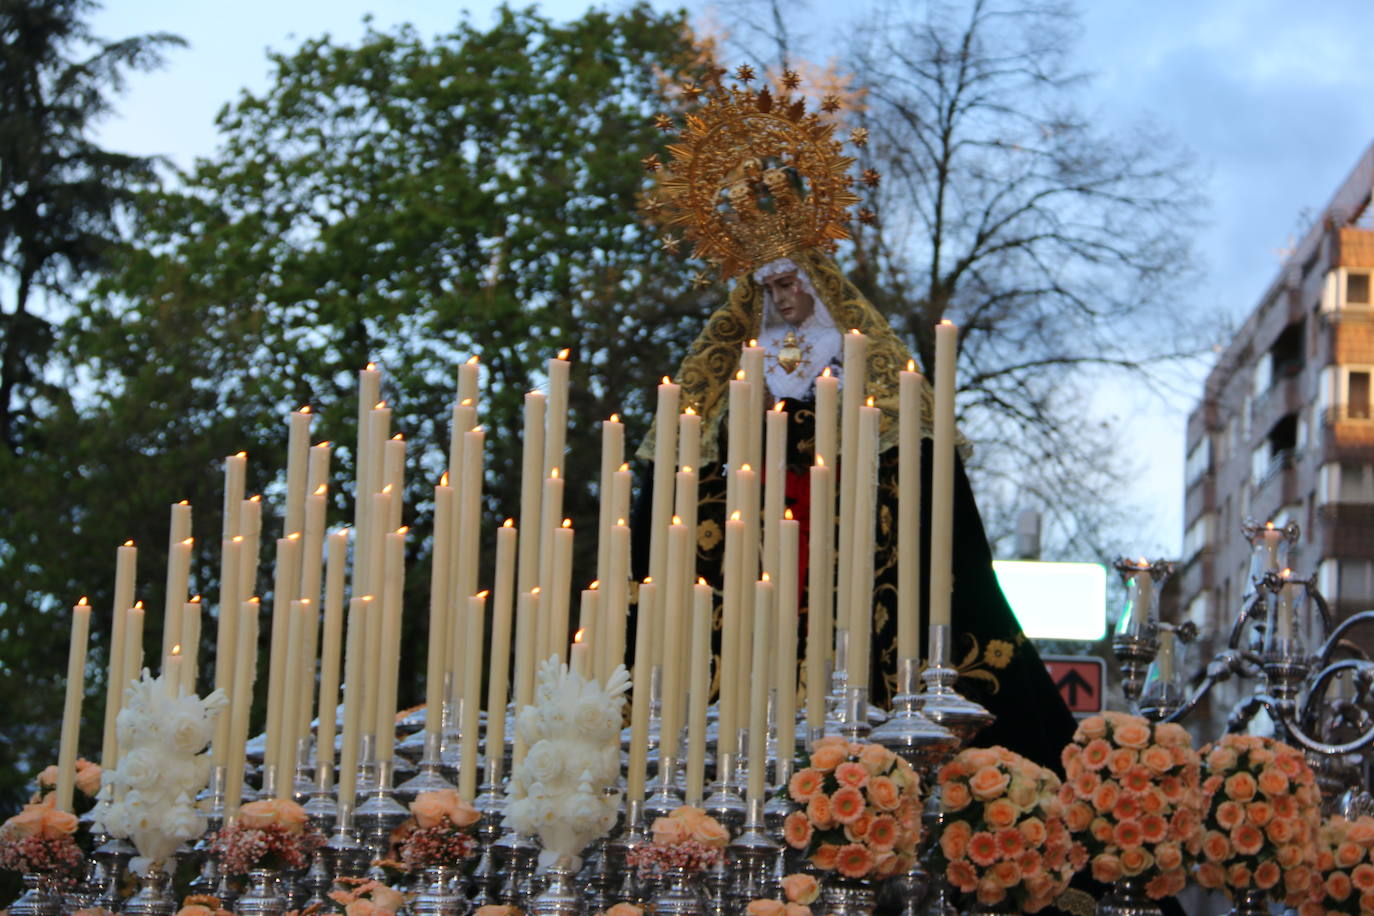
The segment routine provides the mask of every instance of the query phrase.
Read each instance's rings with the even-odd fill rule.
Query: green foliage
[[[187,497],[195,507],[196,562],[191,587],[217,601],[221,456],[247,450],[250,492],[265,493],[264,568],[280,531],[287,410],[308,402],[320,413],[312,437],[336,442],[329,524],[351,521],[358,368],[373,359],[386,370],[383,396],[395,409],[394,429],[409,439],[405,522],[422,534],[410,543],[402,672],[423,672],[432,489],[446,461],[456,366],[473,353],[483,360],[482,422],[489,431],[484,554],[491,549],[491,527],[517,510],[522,395],[542,382],[544,361],[565,346],[573,357],[566,512],[580,528],[574,587],[592,579],[599,422],[617,410],[628,421],[631,449],[647,427],[654,386],[719,297],[691,289],[681,265],[663,255],[634,212],[645,179],[640,159],[663,148],[649,117],[666,106],[662,78],[693,66],[697,56],[683,17],[636,6],[618,14],[595,12],[562,26],[529,11],[503,10],[488,30],[462,23],[450,35],[424,40],[411,29],[369,30],[355,46],[313,38],[291,53],[272,55],[272,84],[261,96],[245,93],[219,113],[222,146],[171,189],[143,194],[132,243],[112,253],[115,269],[63,330],[62,345],[90,395],[47,422],[45,459],[12,470],[22,484],[13,528],[0,526],[7,568],[24,570],[23,582],[0,583],[0,608],[42,606],[51,617],[26,635],[32,656],[1,649],[0,668],[33,685],[59,677],[65,634],[54,614],[85,590],[97,609],[97,645],[107,632],[114,546],[131,536],[141,545],[138,594],[149,603],[147,646],[159,645],[168,503]],[[90,679],[84,747],[98,743],[99,678]],[[420,684],[408,674],[401,686],[401,704],[421,701]],[[202,645],[213,642],[214,621],[206,621]],[[267,575],[258,585],[270,605]]]

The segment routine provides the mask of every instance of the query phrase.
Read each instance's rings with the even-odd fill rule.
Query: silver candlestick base
[[[581,895],[575,883],[576,871],[567,857],[563,857],[546,871],[549,879],[546,888],[532,900],[528,909],[529,916],[581,916],[583,911]]]
[[[225,810],[224,785],[227,767],[220,765],[212,769],[206,790],[197,797],[197,805],[205,812],[207,827],[193,848],[193,855],[200,864],[197,875],[189,882],[188,890],[193,894],[212,894],[220,881],[219,859],[210,851],[211,838],[224,826]]]
[[[668,816],[674,810],[683,804],[682,798],[677,789],[674,779],[678,761],[672,757],[664,757],[660,759],[656,791],[644,802],[643,808],[645,820],[651,824],[656,818]]]
[[[384,760],[376,764],[377,779],[375,788],[369,792],[368,797],[354,813],[354,820],[362,840],[369,849],[371,861],[385,858],[388,852],[392,833],[408,816],[408,810],[395,801],[392,785],[392,761]]]
[[[898,661],[898,688],[891,717],[871,733],[870,740],[896,753],[913,766],[924,778],[959,748],[960,741],[950,730],[930,720],[919,711],[919,658],[903,658]]]
[[[869,721],[868,687],[857,686],[845,688],[840,734],[852,742],[866,740],[872,730]]]
[[[767,830],[780,835],[785,818],[798,807],[792,800],[787,791],[793,772],[793,760],[778,758],[775,764],[775,784],[778,790],[767,799],[764,806],[764,819]]]
[[[763,798],[750,801],[743,832],[726,847],[726,859],[734,881],[732,892],[738,911],[742,912],[750,901],[760,898],[772,898],[778,896],[778,861],[782,854],[781,846],[770,834],[765,823]]]
[[[512,830],[505,833],[493,846],[499,866],[498,873],[506,875],[499,892],[500,903],[521,908],[526,906],[534,880],[539,848],[529,837]]]
[[[720,778],[713,788],[713,793],[703,801],[703,810],[722,824],[734,836],[740,832],[746,820],[747,807],[739,791],[739,784],[737,780],[737,756],[732,753],[720,754],[718,771]]]
[[[1134,709],[1139,699],[1150,664],[1154,661],[1158,651],[1158,639],[1152,624],[1133,634],[1117,634],[1112,637],[1112,647],[1121,672],[1121,686],[1126,699]]]
[[[959,694],[954,688],[959,672],[950,664],[951,632],[949,625],[932,624],[929,631],[930,663],[921,676],[925,688],[915,703],[916,710],[928,720],[954,734],[960,745],[965,744],[995,720],[995,716],[977,703]]]
[[[468,892],[473,908],[496,903],[500,887],[500,879],[494,847],[501,836],[501,823],[505,810],[505,798],[490,780],[479,786],[477,797],[472,804],[482,814],[474,832],[478,844],[479,854],[477,863],[469,875]],[[488,777],[496,775],[489,761]]]
[[[323,846],[329,868],[335,882],[341,877],[358,878],[365,872],[370,861],[368,848],[358,840],[354,824],[354,808],[348,804],[339,804],[334,831]]]
[[[425,747],[416,775],[397,786],[394,791],[399,802],[407,805],[422,793],[445,790],[456,790],[456,786],[443,776],[441,755],[442,735],[438,732],[426,732]]]
[[[96,905],[113,912],[118,911],[122,902],[119,891],[131,859],[137,854],[137,850],[125,839],[112,837],[95,849],[93,856],[103,863],[106,884],[96,900]]]
[[[642,801],[636,799],[627,803],[622,829],[617,835],[608,840],[602,851],[603,861],[605,892],[612,902],[638,902],[643,900],[643,886],[639,880],[636,868],[628,863],[627,859],[634,850],[651,842],[644,830]]]

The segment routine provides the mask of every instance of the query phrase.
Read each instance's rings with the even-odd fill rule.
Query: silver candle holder
[[[425,735],[424,748],[416,775],[397,786],[394,791],[398,800],[407,805],[422,793],[446,790],[456,790],[456,786],[445,777],[442,771],[443,763],[441,758],[442,742],[442,734],[437,731],[426,731]]]
[[[367,798],[354,813],[354,821],[360,834],[360,839],[368,848],[372,862],[387,856],[392,832],[409,816],[408,811],[395,800],[392,782],[392,760],[383,760],[374,764],[377,776],[375,786],[368,794]]]
[[[925,687],[913,704],[916,711],[928,720],[952,733],[957,739],[959,745],[965,744],[994,721],[995,716],[979,704],[963,696],[953,688],[959,672],[951,665],[951,649],[952,633],[949,624],[932,624],[929,629],[930,662],[920,677]]]
[[[765,822],[764,800],[760,798],[749,802],[743,831],[726,847],[725,858],[733,880],[732,892],[738,912],[742,912],[752,899],[776,897],[780,889],[778,882],[778,864],[782,854],[782,847],[771,835]]]
[[[909,657],[898,660],[898,687],[892,715],[870,734],[870,740],[896,753],[913,766],[924,779],[942,762],[957,751],[961,743],[958,737],[949,729],[927,718],[921,711],[919,659]]]

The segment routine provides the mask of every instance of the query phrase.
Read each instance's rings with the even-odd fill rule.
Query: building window
[[[1186,483],[1190,486],[1212,470],[1212,436],[1204,435],[1193,447],[1188,453],[1185,464]]]
[[[1340,463],[1338,496],[1340,502],[1369,503],[1374,501],[1374,466],[1368,465]]]
[[[1348,372],[1347,378],[1346,417],[1353,419],[1369,419],[1371,415],[1371,376],[1369,371],[1352,371]]]
[[[1215,512],[1207,512],[1198,518],[1186,531],[1184,541],[1184,560],[1189,560],[1202,550],[1211,547],[1216,541],[1216,533],[1217,516]]]
[[[1374,561],[1366,559],[1337,559],[1336,564],[1336,581],[1335,599],[1344,603],[1369,604],[1374,598]]]
[[[1347,305],[1356,306],[1366,306],[1370,304],[1370,274],[1364,273],[1348,272],[1346,276],[1346,292],[1345,301]]]

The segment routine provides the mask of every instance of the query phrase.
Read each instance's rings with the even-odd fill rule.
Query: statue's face
[[[781,317],[788,323],[795,326],[800,325],[814,314],[815,305],[812,297],[803,287],[795,270],[769,277],[763,284],[771,295]]]

